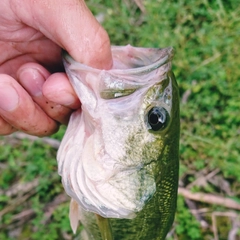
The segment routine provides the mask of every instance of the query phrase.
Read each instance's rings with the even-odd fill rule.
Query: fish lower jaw
[[[131,219],[135,217],[137,212],[141,210],[143,206],[136,205],[135,203],[131,202],[127,199],[122,199],[122,201],[118,199],[114,201],[113,200],[112,196],[110,196],[113,191],[109,190],[108,196],[107,194],[100,194],[101,190],[95,191],[94,193],[89,191],[89,188],[88,191],[87,197],[82,193],[78,190],[79,191],[74,191],[78,195],[74,194],[74,196],[72,191],[66,190],[67,194],[71,196],[79,205],[82,209],[86,211],[95,213],[105,218],[116,218]],[[120,199],[123,196],[119,196]],[[84,193],[87,190],[85,189]],[[109,195],[109,200],[108,198]],[[122,203],[124,202],[125,204]]]
[[[106,218],[116,218],[131,219],[135,217],[137,212],[141,211],[150,198],[152,197],[156,190],[155,182],[153,177],[146,173],[144,169],[135,168],[133,169],[128,169],[117,173],[109,179],[105,179],[105,181],[93,181],[84,174],[80,177],[79,174],[76,180],[73,176],[67,179],[71,182],[64,183],[65,186],[69,186],[70,188],[64,190],[86,211],[92,212]]]
[[[94,206],[87,202],[89,201],[87,199],[83,201],[85,202],[81,202],[80,205],[83,209],[84,210],[88,212],[92,212],[101,216],[105,218],[112,218],[129,219],[133,219],[136,215],[136,213],[131,210],[126,209],[122,208],[115,209],[109,208],[104,205]]]

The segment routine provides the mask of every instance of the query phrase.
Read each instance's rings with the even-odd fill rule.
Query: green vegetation
[[[173,63],[173,69],[179,84],[181,104],[180,185],[194,193],[199,192],[206,194],[211,194],[240,202],[240,50],[239,46],[240,32],[240,6],[238,1],[232,0],[201,1],[173,0],[166,1],[160,0],[144,0],[144,13],[139,9],[133,0],[113,1],[88,0],[87,4],[96,15],[101,14],[104,18],[103,25],[109,34],[113,45],[123,45],[130,44],[134,46],[149,47],[159,47],[174,46],[176,53]],[[71,232],[68,217],[68,198],[64,195],[60,180],[57,173],[56,157],[56,150],[40,139],[36,141],[17,139],[13,136],[0,139],[0,239],[4,240],[9,239],[71,239]],[[183,196],[179,196],[175,222],[167,240],[204,239],[228,239],[228,235],[238,222],[240,230],[239,220],[240,216],[239,211],[213,203],[186,200]],[[60,132],[51,137],[60,139],[64,132],[64,127]],[[240,231],[237,230],[235,239],[240,239]],[[190,212],[195,208],[194,215]]]

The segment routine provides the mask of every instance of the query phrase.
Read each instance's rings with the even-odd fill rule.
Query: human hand
[[[0,5],[0,121],[0,135],[6,135],[18,130],[34,135],[39,136],[49,135],[57,131],[59,123],[67,123],[72,110],[80,107],[80,103],[68,81],[67,77],[63,70],[61,55],[61,48],[65,49],[74,59],[87,65],[98,68],[103,68],[107,69],[111,67],[112,63],[110,48],[110,42],[107,33],[99,24],[85,5],[84,0],[41,0],[37,1],[31,0],[1,0]]]

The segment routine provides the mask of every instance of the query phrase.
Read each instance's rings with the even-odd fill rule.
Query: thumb
[[[26,24],[40,31],[47,37],[66,50],[75,60],[90,66],[101,69],[109,69],[112,65],[112,59],[110,47],[110,41],[108,35],[101,25],[100,25],[86,5],[84,0],[54,0],[48,1],[20,0],[13,0],[15,7],[15,11],[20,19]]]

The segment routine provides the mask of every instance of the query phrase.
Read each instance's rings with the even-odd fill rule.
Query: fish
[[[71,197],[70,212],[70,220],[73,231],[76,233],[79,220],[83,227],[78,239],[87,240],[134,240],[164,240],[173,223],[176,208],[178,184],[180,123],[179,110],[179,95],[177,82],[171,68],[174,51],[172,47],[162,48],[145,48],[128,46],[112,46],[113,67],[109,70],[96,69],[75,61],[67,52],[63,53],[64,66],[70,82],[82,104],[81,108],[72,113],[68,126],[57,153],[58,169],[66,193]]]

